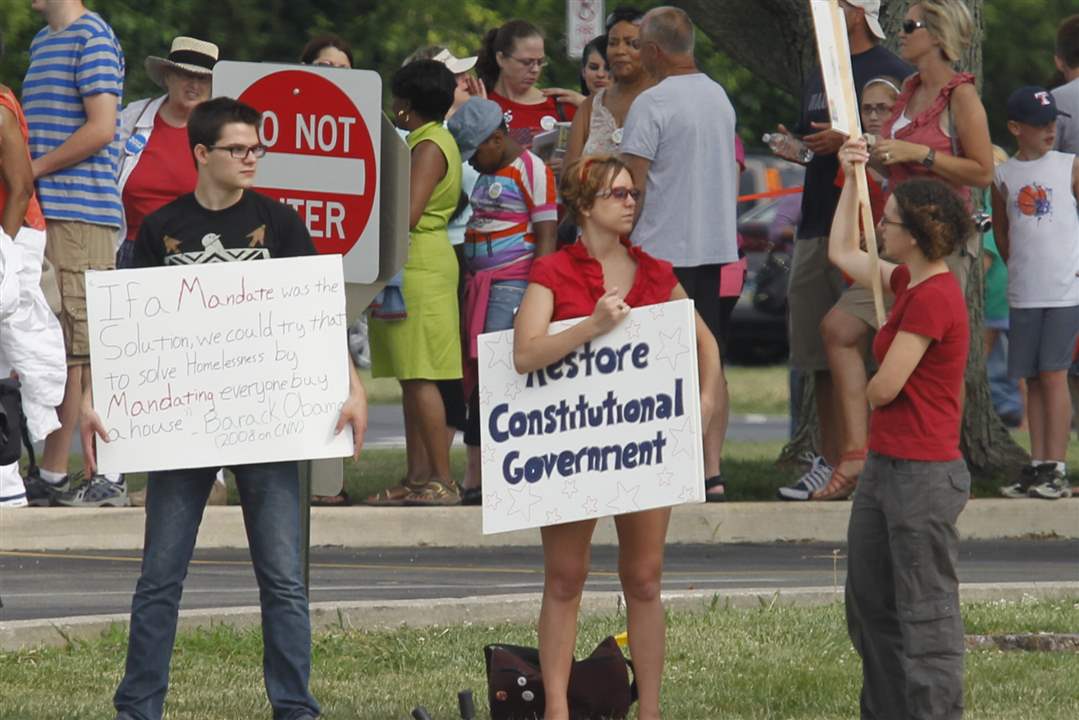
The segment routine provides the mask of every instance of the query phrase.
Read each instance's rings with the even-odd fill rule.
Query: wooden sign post
[[[855,88],[845,18],[837,0],[810,0],[820,61],[829,108],[832,128],[850,137],[857,137],[862,134],[857,93]],[[863,230],[872,269],[872,290],[878,327],[884,324],[885,318],[875,227],[873,220],[865,165],[856,166],[856,180]]]

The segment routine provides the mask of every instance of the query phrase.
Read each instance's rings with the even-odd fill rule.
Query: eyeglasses
[[[928,27],[927,26],[926,22],[922,20],[907,19],[902,23],[901,28],[904,34],[910,35],[919,29]]]
[[[640,189],[632,188],[618,187],[608,189],[597,193],[597,198],[612,198],[620,202],[624,202],[628,196],[636,202],[640,199],[641,193]]]
[[[218,150],[227,151],[234,160],[246,160],[249,155],[257,159],[261,158],[267,153],[267,146],[260,144],[250,146],[240,145],[218,146],[208,146],[207,150]]]
[[[861,114],[873,116],[887,116],[891,114],[893,106],[887,104],[881,103],[879,104],[863,104],[861,107]]]
[[[512,56],[507,56],[511,59],[522,65],[524,67],[528,69],[543,69],[548,63],[547,58],[532,59],[526,58],[519,58]]]

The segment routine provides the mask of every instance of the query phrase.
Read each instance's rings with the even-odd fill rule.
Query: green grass
[[[671,612],[668,619],[668,647],[663,702],[667,720],[723,719],[728,720],[818,720],[856,717],[861,665],[846,636],[842,604],[810,609],[778,605],[751,610],[731,609],[715,604],[698,612]],[[489,642],[536,643],[532,625],[467,625],[375,632],[343,628],[315,634],[312,687],[328,719],[397,720],[421,703],[442,720],[457,718],[455,691],[469,686],[475,691],[481,719],[486,709],[482,649]],[[0,654],[0,719],[61,718],[68,720],[112,720],[110,697],[122,673],[127,635],[118,627],[100,640],[74,643],[71,647]],[[269,717],[261,676],[261,641],[258,631],[219,627],[179,635],[167,704],[168,720],[204,720]],[[1075,679],[1079,676],[1079,653],[1009,653],[981,650],[967,654],[967,720],[1065,720],[1079,716]],[[968,604],[964,609],[967,632],[981,634],[1009,631],[1063,631],[1079,627],[1079,601]],[[577,655],[585,654],[604,637],[624,629],[624,616],[609,615],[586,618],[581,624]]]
[[[786,365],[756,367],[728,366],[726,370],[731,399],[731,412],[736,415],[749,414],[784,415],[788,413],[789,390],[788,383],[788,369]],[[371,404],[400,404],[401,392],[399,382],[390,378],[372,379],[370,371],[364,369],[360,374]]]

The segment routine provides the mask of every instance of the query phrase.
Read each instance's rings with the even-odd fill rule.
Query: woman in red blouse
[[[544,37],[537,27],[524,20],[510,20],[498,28],[490,30],[484,38],[476,69],[487,90],[487,97],[502,108],[511,137],[523,147],[530,149],[534,135],[554,128],[557,122],[571,122],[577,107],[583,102],[584,96],[574,91],[558,88],[538,89],[536,85],[542,70],[548,62],[545,53]]]
[[[963,711],[963,622],[960,614],[957,577],[958,539],[955,523],[970,493],[970,477],[959,446],[965,372],[969,343],[968,315],[958,280],[944,261],[974,230],[964,204],[955,192],[939,181],[916,178],[896,187],[887,202],[878,229],[885,255],[901,264],[881,261],[876,269],[859,245],[857,194],[854,181],[855,165],[869,161],[864,138],[847,142],[838,154],[846,177],[829,238],[829,259],[858,283],[869,288],[875,271],[880,273],[883,286],[895,296],[894,304],[872,347],[879,369],[866,387],[870,407],[869,453],[857,487],[849,521],[846,596],[848,632],[863,661],[862,717],[959,719]]]
[[[613,157],[586,157],[566,168],[561,184],[561,195],[582,231],[577,242],[533,262],[528,285],[515,322],[514,359],[517,372],[526,373],[548,365],[619,324],[632,308],[687,298],[668,263],[654,258],[628,242],[638,194],[625,164]],[[620,578],[627,603],[629,640],[639,692],[639,719],[659,719],[659,693],[664,659],[665,627],[660,595],[664,545],[671,510],[664,508],[617,516]],[[567,693],[572,654],[575,646],[577,613],[590,562],[590,543],[596,520],[586,520],[541,528],[546,577],[539,623],[539,649],[544,678],[547,720],[569,719]],[[711,418],[713,400],[718,394],[720,367],[717,343],[698,314],[696,324],[702,419]],[[548,336],[550,322],[584,316],[583,320],[569,329]]]

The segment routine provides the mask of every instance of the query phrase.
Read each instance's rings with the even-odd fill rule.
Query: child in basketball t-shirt
[[[996,169],[993,191],[994,226],[998,250],[1008,265],[1009,337],[1009,376],[1027,379],[1032,461],[1014,482],[1000,489],[1006,497],[1036,497],[1052,499],[1071,496],[1065,461],[1072,412],[1066,377],[1079,331],[1079,169],[1079,159],[1073,154],[1052,151],[1058,112],[1053,96],[1043,88],[1023,87],[1008,99],[1009,131],[1018,139],[1018,154]]]

